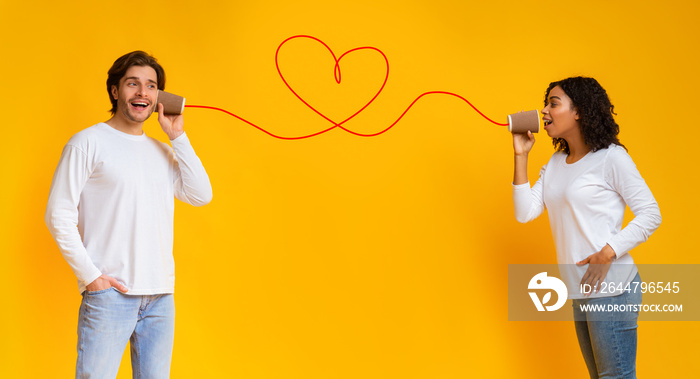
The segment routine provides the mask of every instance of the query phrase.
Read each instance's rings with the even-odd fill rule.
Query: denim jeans
[[[631,283],[631,291],[616,296],[584,299],[573,299],[574,321],[580,347],[591,378],[636,378],[637,322],[638,310],[627,305],[634,305],[639,306],[642,302],[641,288],[633,283],[641,281],[638,273]],[[597,306],[607,310],[618,309],[618,311],[586,312],[581,310],[580,305]]]
[[[134,378],[169,378],[174,334],[174,300],[172,294],[133,296],[122,294],[113,288],[104,290],[84,293],[80,308],[78,327],[78,357],[76,367],[76,378],[116,378],[126,343],[131,342],[132,369]]]

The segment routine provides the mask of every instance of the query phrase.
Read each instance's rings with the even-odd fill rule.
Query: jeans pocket
[[[631,290],[627,292],[626,300],[626,304],[633,304],[639,306],[642,302],[642,293],[641,280],[638,272],[630,283]]]
[[[96,296],[108,293],[116,289],[113,287],[111,287],[106,289],[94,291],[85,291],[85,295],[92,296]]]

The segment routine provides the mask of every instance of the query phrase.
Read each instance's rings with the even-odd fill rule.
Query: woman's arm
[[[514,160],[513,196],[515,217],[518,222],[525,223],[535,219],[544,211],[543,189],[543,177],[546,166],[540,171],[540,178],[531,189],[527,176],[527,169],[528,155],[534,144],[535,140],[531,132],[527,134],[513,134]]]
[[[661,216],[658,204],[630,156],[622,148],[617,148],[609,153],[606,163],[606,180],[611,186],[623,199],[635,216],[624,228],[607,242],[615,251],[618,258],[626,254],[633,248],[648,239],[661,223]]]
[[[521,133],[513,133],[514,163],[514,173],[513,184],[516,185],[524,184],[528,182],[527,173],[528,156],[535,142],[534,136],[529,130],[527,134]]]

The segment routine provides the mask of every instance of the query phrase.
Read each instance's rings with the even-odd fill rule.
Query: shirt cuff
[[[615,253],[615,257],[614,259],[616,260],[628,253],[630,251],[624,251],[621,246],[620,248],[614,241],[608,241],[607,244],[608,245],[613,249]]]
[[[186,136],[186,132],[182,131],[184,132],[179,136],[172,140],[169,141],[172,143],[178,143],[186,141],[188,141],[188,137]]]
[[[529,180],[528,182],[516,185],[517,184],[512,184],[514,190],[516,190],[524,188],[530,188],[530,185]]]

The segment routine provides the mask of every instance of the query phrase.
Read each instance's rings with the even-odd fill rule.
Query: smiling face
[[[550,137],[555,138],[562,138],[566,140],[576,134],[580,136],[579,116],[571,100],[559,86],[555,86],[548,94],[547,103],[541,112],[543,114],[544,128]]]
[[[131,66],[126,72],[119,82],[119,87],[112,85],[111,90],[112,97],[117,100],[117,110],[114,117],[131,124],[140,124],[150,117],[154,110],[156,105],[158,88],[156,71],[151,66]]]

